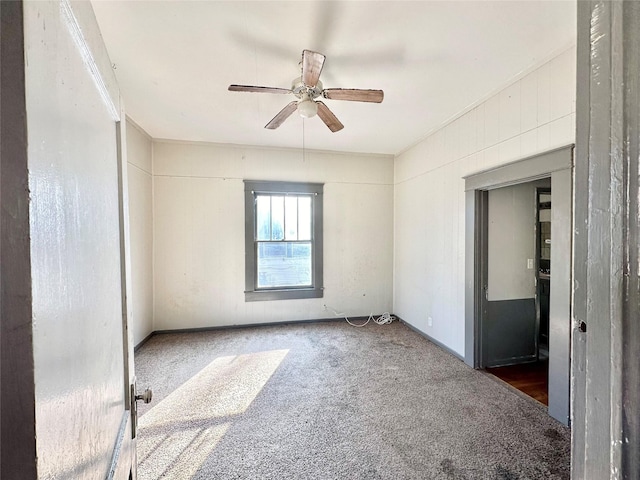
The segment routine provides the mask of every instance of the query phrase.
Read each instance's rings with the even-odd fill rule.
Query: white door
[[[131,386],[133,377],[131,337],[127,325],[129,318],[128,234],[126,204],[126,161],[123,157],[124,132],[119,129],[124,124],[117,87],[89,2],[64,1],[24,2],[25,74],[30,208],[31,263],[37,466],[39,479],[135,479],[135,441],[132,434]]]

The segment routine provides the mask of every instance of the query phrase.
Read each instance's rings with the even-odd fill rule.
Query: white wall
[[[465,201],[463,176],[575,142],[575,46],[513,83],[396,157],[394,172],[394,243],[394,312],[404,320],[462,356],[464,352],[464,301]],[[431,328],[426,324],[429,315],[434,320]]]
[[[527,183],[491,190],[488,195],[488,225],[487,300],[493,301],[535,298],[535,244],[536,210],[536,189],[534,181]],[[532,260],[532,268],[528,268],[527,260]]]
[[[132,304],[133,316],[132,323],[134,346],[138,344],[153,332],[153,208],[152,201],[153,197],[152,184],[152,141],[148,134],[129,119],[127,119],[127,148],[130,242],[132,297]]]
[[[306,151],[305,157],[300,150],[270,149],[222,145],[153,141],[154,197],[154,330],[160,330],[326,318],[333,317],[332,313],[323,310],[323,303],[353,317],[392,310],[393,208],[393,159],[389,156],[363,155]],[[244,302],[244,188],[243,179],[324,182],[324,298],[316,299],[256,302]]]

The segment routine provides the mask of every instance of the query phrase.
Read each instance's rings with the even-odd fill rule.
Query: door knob
[[[152,400],[152,389],[148,388],[141,394],[136,394],[135,396],[135,400],[137,401],[141,400],[146,404],[150,403]]]

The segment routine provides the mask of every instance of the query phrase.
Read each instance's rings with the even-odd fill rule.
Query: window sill
[[[311,288],[307,289],[292,289],[245,291],[245,302],[261,301],[284,300],[300,299],[321,298],[323,297],[323,290],[320,288]]]

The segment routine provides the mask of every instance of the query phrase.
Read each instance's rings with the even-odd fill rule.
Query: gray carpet
[[[151,405],[141,405],[138,451],[139,479],[432,479],[481,480],[568,479],[570,470],[570,431],[547,415],[543,406],[487,375],[473,369],[400,323],[355,328],[339,321],[223,330],[194,333],[154,335],[135,355],[138,388],[153,387],[155,398]]]

